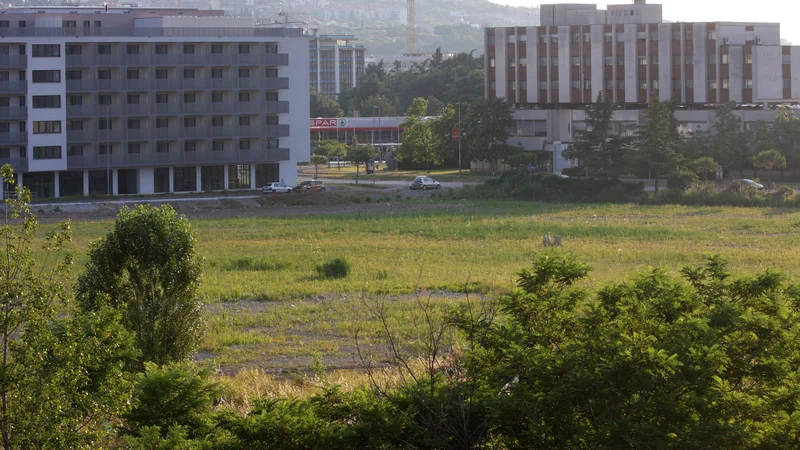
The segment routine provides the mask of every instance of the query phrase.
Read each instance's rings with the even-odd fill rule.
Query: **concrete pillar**
[[[174,187],[174,169],[173,167],[169,167],[169,193],[173,193],[175,192]]]
[[[196,170],[196,191],[198,192],[202,192],[201,173],[201,167],[197,165]]]
[[[256,165],[251,163],[250,168],[250,187],[251,191],[256,189]]]
[[[24,174],[20,172],[20,173],[17,174],[18,177],[17,182],[17,186],[22,187],[24,186]]]
[[[84,169],[83,174],[83,193],[84,197],[89,195],[89,171]]]
[[[223,166],[224,184],[224,190],[228,190],[229,188],[229,168],[228,164]]]
[[[54,171],[54,198],[59,198],[60,196],[60,173],[56,171],[55,173]]]
[[[118,169],[112,169],[112,194],[115,196],[119,195],[119,185]]]

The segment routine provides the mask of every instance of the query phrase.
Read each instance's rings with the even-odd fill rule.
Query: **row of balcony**
[[[9,80],[0,80],[0,94],[23,94],[27,92],[27,81]]]
[[[113,79],[91,80],[66,80],[67,93],[101,91],[162,90],[231,90],[235,89],[270,90],[281,90],[289,88],[289,79],[285,77],[258,77],[240,78],[236,77],[220,78],[212,78],[201,77],[197,78],[177,79]],[[3,88],[3,83],[14,83],[16,82],[0,82],[0,92]]]
[[[275,54],[259,54],[255,53],[241,54],[226,54],[91,54],[65,55],[66,66],[72,68],[78,67],[99,66],[175,66],[179,65],[206,66],[210,65],[231,66],[287,66],[289,62],[289,55],[281,53]]]
[[[4,132],[0,134],[0,145],[7,144],[18,145],[22,145],[27,144],[28,138],[28,134],[25,132]]]
[[[27,63],[27,55],[7,55],[0,55],[0,67],[9,68],[22,68],[26,67]]]
[[[68,143],[91,142],[145,141],[158,140],[197,139],[201,140],[210,139],[248,139],[288,137],[290,130],[289,125],[250,126],[195,127],[185,128],[151,128],[119,130],[67,130],[67,139]]]
[[[14,120],[23,119],[27,118],[27,107],[23,106],[7,106],[5,107],[0,107],[0,121],[9,120]]]
[[[111,117],[125,115],[131,116],[154,115],[205,115],[228,114],[280,114],[289,112],[289,101],[277,101],[261,102],[254,101],[250,102],[236,102],[214,103],[203,102],[193,103],[149,103],[127,104],[95,105],[67,105],[67,118],[94,117]]]
[[[14,169],[15,173],[27,171],[28,167],[28,158],[12,157],[9,158],[0,158],[0,167],[6,164],[10,164]]]
[[[116,168],[123,167],[157,166],[162,165],[178,165],[185,164],[190,165],[224,164],[277,162],[290,160],[290,152],[288,148],[269,149],[265,148],[247,150],[226,150],[220,151],[206,150],[189,152],[185,151],[157,152],[148,150],[137,153],[117,152],[110,155],[94,153],[67,157],[67,166],[68,170],[112,167]]]

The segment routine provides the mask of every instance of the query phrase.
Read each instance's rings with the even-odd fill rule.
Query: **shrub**
[[[692,172],[682,171],[683,172],[674,173],[669,176],[667,180],[667,185],[668,189],[674,190],[685,191],[694,186],[699,182],[699,178],[696,174]]]
[[[796,195],[795,189],[790,186],[786,185],[781,185],[772,195],[778,199],[786,201],[790,201],[794,199]]]
[[[288,263],[271,261],[263,258],[259,259],[253,257],[247,256],[245,257],[241,257],[233,260],[224,266],[224,270],[229,271],[280,271],[288,267]]]
[[[347,277],[351,270],[351,264],[343,257],[339,257],[327,262],[317,265],[316,269],[319,276],[325,279],[339,279]]]
[[[376,279],[379,280],[385,280],[389,278],[389,274],[387,270],[384,269],[377,272]]]

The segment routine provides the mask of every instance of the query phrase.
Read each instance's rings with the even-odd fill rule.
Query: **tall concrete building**
[[[296,180],[296,162],[309,158],[308,36],[300,29],[254,27],[252,19],[224,17],[221,11],[183,9],[50,7],[9,9],[0,13],[0,164],[12,163],[20,181],[39,196],[52,197],[98,194],[141,194],[255,188],[273,180]]]
[[[365,49],[362,45],[356,44],[357,38],[351,35],[317,35],[312,37],[309,50],[310,64],[310,74],[311,90],[324,94],[335,99],[340,93],[348,89],[356,87],[362,80],[365,72]]]
[[[633,4],[609,5],[607,10],[600,10],[594,5],[562,4],[541,6],[541,26],[490,28],[485,29],[485,91],[487,98],[505,98],[511,104],[578,105],[594,101],[600,93],[625,107],[636,107],[647,104],[653,97],[663,100],[674,99],[683,104],[750,103],[780,103],[800,100],[800,47],[781,45],[779,23],[733,23],[727,22],[663,23],[661,6],[637,0]]]

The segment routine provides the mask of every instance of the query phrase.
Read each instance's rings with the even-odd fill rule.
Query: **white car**
[[[417,176],[412,182],[409,187],[412,190],[421,189],[425,190],[430,189],[441,189],[440,183],[433,179],[429,177],[423,176]]]
[[[292,193],[292,188],[278,182],[274,182],[264,186],[261,191],[266,194],[269,193]]]

